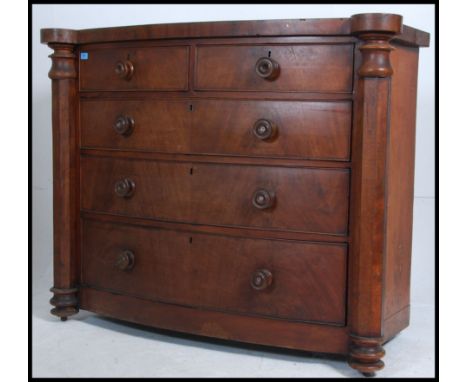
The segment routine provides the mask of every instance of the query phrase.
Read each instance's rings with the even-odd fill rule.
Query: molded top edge
[[[374,32],[380,33],[397,34],[401,34],[402,30],[402,16],[394,14],[372,13],[368,13],[366,14],[358,14],[354,15],[350,18],[351,22],[351,33],[356,34]]]
[[[41,42],[46,44],[51,43],[78,44],[78,35],[79,31],[75,30],[67,29],[62,29],[49,28],[45,29],[41,29]]]
[[[429,46],[429,34],[414,28],[402,25],[402,16],[391,14],[381,14],[369,13],[355,15],[349,18],[303,19],[272,20],[234,21],[198,22],[186,23],[158,24],[103,28],[77,30],[65,29],[41,28],[41,42],[47,44],[82,44],[138,40],[229,37],[262,37],[285,36],[341,36],[371,32],[375,32],[395,34],[394,42],[412,46]]]

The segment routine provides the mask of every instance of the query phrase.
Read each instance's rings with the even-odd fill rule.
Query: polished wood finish
[[[325,322],[343,325],[345,316],[346,245],[322,245],[310,243],[227,238],[229,237],[162,230],[144,229],[120,225],[112,225],[85,221],[83,231],[83,269],[82,282],[91,287],[169,303],[237,313],[285,318],[291,320]],[[115,259],[123,251],[131,251],[135,258],[135,264],[130,272],[123,272],[114,266]],[[251,276],[264,267],[275,275],[269,279],[270,289],[265,285],[255,290],[251,287]],[[289,298],[293,293],[298,299]]]
[[[186,90],[188,86],[188,72],[189,48],[182,46],[172,47],[132,48],[94,49],[90,47],[86,48],[87,59],[80,59],[80,90],[85,91],[111,90],[115,91],[124,90]]]
[[[253,46],[211,45],[207,46],[201,45],[196,49],[195,90],[206,90],[244,91],[249,90],[263,91],[326,92],[352,92],[352,74],[353,44],[341,44],[329,45],[321,44],[299,45],[288,45],[290,46],[278,45]],[[271,69],[266,69],[265,75],[261,75],[258,69],[270,56],[277,65],[275,69],[271,63]],[[334,65],[328,65],[331,61]]]
[[[81,309],[92,311],[105,316],[115,317],[135,323],[200,335],[235,341],[242,341],[251,343],[318,352],[348,354],[348,336],[346,328],[339,326],[290,321],[258,316],[248,316],[183,306],[138,298],[118,293],[82,286],[79,291]]]
[[[291,167],[312,168],[335,168],[346,169],[352,165],[348,162],[324,160],[310,160],[290,158],[243,156],[232,156],[228,155],[220,156],[216,156],[208,154],[195,154],[197,153],[181,154],[163,153],[134,150],[124,150],[81,148],[81,154],[87,156],[118,158],[142,159],[196,163],[216,163],[252,165],[260,165],[284,167],[291,168]]]
[[[278,229],[285,231],[298,231],[342,235],[348,235],[348,194],[349,170],[302,169],[267,167],[245,166],[203,165],[195,165],[193,172],[194,186],[192,196],[192,210],[197,223],[206,223],[217,222],[224,225]],[[274,199],[270,208],[258,210],[251,202],[253,194],[260,189],[265,189]]]
[[[350,154],[351,120],[352,109],[350,102],[303,102],[209,100],[194,103],[192,151],[197,153],[292,158],[299,158],[348,161]],[[262,120],[267,120],[271,126],[271,135],[264,139],[255,134],[256,124]]]
[[[385,246],[385,287],[383,312],[384,322],[383,334],[387,334],[387,320],[401,312],[406,314],[406,319],[402,319],[399,331],[409,325],[409,312],[410,298],[410,279],[412,236],[412,219],[414,186],[415,146],[416,100],[417,78],[414,74],[417,70],[418,64],[418,49],[404,46],[396,48],[392,53],[392,64],[394,71],[392,78],[392,89],[390,97],[390,130],[388,138],[388,160],[386,209],[387,213],[387,222],[385,230],[386,241]]]
[[[95,147],[115,149],[127,149],[150,150],[158,152],[191,152],[191,124],[190,101],[180,100],[169,101],[163,100],[154,101],[116,100],[101,100],[95,101],[87,100],[81,102],[80,112],[81,130],[81,147]],[[125,125],[125,119],[130,119],[134,122],[130,134],[122,134],[116,131],[115,125],[120,118],[125,118],[121,124]],[[129,130],[123,125],[122,130]]]
[[[380,359],[385,355],[385,351],[381,345],[382,339],[361,337],[351,335],[350,342],[349,365],[354,368],[362,372],[366,376],[374,376],[376,371],[380,370],[384,367],[384,363]]]
[[[348,194],[349,174],[348,170],[284,168],[248,166],[180,163],[176,162],[129,160],[83,157],[81,161],[81,180],[84,186],[81,193],[81,208],[87,211],[95,211],[123,215],[202,224],[230,226],[252,227],[346,235],[348,218]],[[253,205],[252,198],[261,189],[266,189],[270,195],[270,201],[262,206]],[[117,185],[121,185],[121,195],[117,191]]]
[[[351,120],[352,108],[351,102],[305,102],[210,100],[187,99],[181,100],[82,100],[80,110],[81,132],[81,147],[92,148],[125,149],[173,153],[190,153],[264,157],[325,159],[348,161],[350,154]],[[266,132],[259,131],[263,127]]]
[[[219,234],[232,237],[245,238],[278,239],[287,240],[312,241],[316,241],[328,243],[349,243],[349,236],[340,236],[329,234],[278,230],[264,229],[256,227],[232,227],[204,225],[193,223],[160,220],[138,217],[131,217],[119,215],[113,215],[92,211],[86,211],[82,210],[80,214],[83,218],[105,222],[113,222],[130,224],[134,226],[162,228],[173,230],[207,233],[218,235]]]
[[[359,36],[363,43],[360,44],[359,49],[362,56],[360,65],[358,71],[359,76],[363,78],[378,77],[384,78],[393,75],[393,70],[390,61],[390,53],[394,48],[388,43],[395,35],[400,33],[402,26],[402,18],[398,15],[386,15],[376,14],[369,16],[365,14],[356,15],[351,18],[351,32]]]
[[[84,30],[42,29],[40,39],[54,50],[52,57],[54,166],[54,262],[53,313],[65,320],[80,308],[123,320],[200,335],[305,350],[349,355],[349,365],[369,377],[383,367],[384,344],[409,324],[409,296],[418,48],[429,44],[429,34],[404,25],[400,15],[378,14],[357,14],[348,19],[283,20],[172,24]]]
[[[351,248],[349,268],[350,286],[349,294],[350,365],[364,373],[372,373],[384,367],[384,363],[380,359],[384,354],[381,348],[385,335],[385,319],[389,317],[387,310],[398,298],[409,294],[410,249],[412,220],[413,186],[416,82],[413,78],[417,70],[413,56],[401,63],[401,53],[397,55],[398,65],[398,76],[393,80],[394,69],[389,54],[395,49],[388,43],[401,29],[401,18],[397,15],[358,15],[353,17],[352,30],[363,41],[359,44],[357,94],[354,106],[353,173],[351,192],[351,219],[350,224]],[[396,303],[399,308],[405,308],[406,298]],[[402,51],[410,48],[398,47]],[[397,313],[392,306],[392,314]]]
[[[63,44],[49,44],[55,52],[50,56],[52,60],[52,66],[49,72],[49,76],[52,80],[52,128],[53,150],[53,196],[54,248],[54,285],[51,289],[53,296],[50,302],[55,308],[50,312],[64,319],[78,312],[77,289],[79,281],[77,277],[77,257],[75,243],[77,222],[75,205],[76,201],[76,183],[77,173],[75,163],[77,152],[75,130],[77,87],[77,74],[75,49],[73,45]]]
[[[345,36],[350,34],[352,20],[347,18],[309,19],[275,20],[230,21],[185,23],[134,26],[78,30],[48,28],[41,30],[41,42],[46,43],[52,42],[74,44],[85,44],[103,42],[189,38],[238,37],[287,36]],[[414,46],[429,46],[429,34],[411,27],[403,25],[400,35],[395,38],[395,43]],[[375,21],[376,15],[384,15],[386,14],[366,14]],[[366,16],[360,15],[361,20]]]

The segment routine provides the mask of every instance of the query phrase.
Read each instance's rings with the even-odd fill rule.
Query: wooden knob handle
[[[277,131],[277,126],[268,120],[264,119],[260,119],[255,122],[255,123],[253,127],[253,132],[256,137],[261,140],[265,141],[273,139],[276,135]]]
[[[278,63],[272,59],[267,57],[261,57],[256,63],[255,68],[257,75],[265,79],[270,80],[274,80],[279,76],[280,72],[280,67]]]
[[[265,190],[266,189],[259,189],[254,192],[252,199],[252,202],[255,207],[259,209],[265,209],[270,208],[274,205],[275,201],[275,196],[274,192]]]
[[[256,270],[253,274],[251,280],[251,285],[253,289],[258,290],[264,290],[270,286],[272,284],[273,280],[273,276],[271,272],[269,270],[265,269],[259,269],[261,270]]]
[[[124,251],[120,253],[117,257],[115,262],[115,266],[119,269],[123,271],[131,270],[134,267],[135,257],[133,252],[129,250],[124,250]]]
[[[114,130],[119,134],[123,136],[128,136],[132,133],[134,125],[134,119],[128,116],[118,116],[113,126]]]
[[[126,60],[128,61],[118,61],[115,66],[115,73],[121,78],[126,80],[130,80],[132,77],[134,73],[134,67],[131,61]]]
[[[135,188],[135,184],[131,179],[125,178],[125,179],[117,181],[115,184],[114,190],[115,192],[118,196],[127,198],[132,196],[134,192]]]

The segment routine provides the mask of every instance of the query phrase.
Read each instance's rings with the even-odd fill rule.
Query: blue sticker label
[[[81,52],[80,55],[80,59],[83,60],[88,60],[88,52]]]

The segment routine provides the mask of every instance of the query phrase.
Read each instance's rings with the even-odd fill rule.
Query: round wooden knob
[[[264,119],[260,119],[255,122],[255,123],[253,127],[253,132],[255,136],[259,139],[264,141],[269,140],[275,137],[277,130],[276,125],[275,125],[271,122],[268,120]]]
[[[115,66],[115,72],[119,77],[124,79],[129,80],[132,78],[134,72],[134,68],[133,64],[129,61],[125,61],[118,61]]]
[[[114,188],[115,192],[118,196],[127,198],[133,195],[135,188],[135,184],[131,179],[125,178],[125,179],[117,181]]]
[[[133,252],[129,250],[124,250],[124,251],[120,253],[117,257],[115,262],[115,266],[119,269],[123,271],[131,270],[134,266],[135,257]]]
[[[265,79],[272,80],[276,79],[280,73],[280,67],[278,63],[272,59],[267,57],[261,57],[256,63],[255,68],[257,75]]]
[[[253,196],[252,198],[252,202],[255,207],[259,209],[264,209],[269,208],[273,206],[275,201],[275,196],[274,192],[268,191],[264,189],[260,189],[255,191]]]
[[[127,136],[131,134],[133,130],[134,124],[134,119],[128,116],[119,116],[116,120],[113,126],[114,130],[119,134],[123,136]]]
[[[259,269],[261,270],[256,270],[253,274],[251,280],[251,285],[253,289],[258,290],[263,290],[267,288],[272,284],[273,280],[273,276],[271,272],[269,270],[265,269]]]

